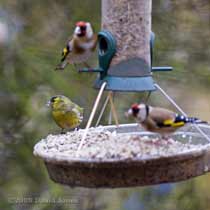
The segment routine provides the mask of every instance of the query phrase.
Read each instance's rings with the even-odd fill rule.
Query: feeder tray
[[[154,151],[154,145],[149,143],[152,139],[157,138],[157,135],[152,133],[143,131],[137,124],[125,124],[117,126],[107,126],[95,128],[90,128],[89,133],[94,132],[101,129],[102,132],[107,132],[111,135],[120,135],[124,137],[129,134],[132,138],[129,143],[125,143],[125,149],[129,150],[129,146],[135,143],[141,145],[142,142],[137,138],[147,138],[144,142],[148,142],[148,151],[128,156],[123,157],[123,155],[119,157],[114,155],[107,158],[99,158],[86,155],[76,157],[76,151],[59,151],[59,147],[67,144],[71,147],[77,147],[79,143],[71,142],[73,140],[68,136],[81,132],[85,130],[70,132],[65,135],[51,135],[36,144],[34,148],[34,154],[43,159],[52,180],[56,182],[74,187],[79,186],[84,187],[95,188],[104,187],[108,188],[125,187],[140,186],[151,185],[170,182],[175,182],[188,179],[192,177],[198,176],[210,171],[210,143],[193,127],[185,127],[181,129],[172,136],[173,141],[166,142],[162,149]],[[198,126],[210,137],[210,126],[204,125]],[[101,137],[98,135],[93,145],[103,146]],[[115,143],[118,139],[120,143],[118,136],[115,141],[109,140],[111,147],[117,150]],[[82,150],[84,151],[89,140],[87,138]],[[50,147],[49,142],[53,142],[54,146],[49,150]],[[100,152],[105,148],[100,147]]]

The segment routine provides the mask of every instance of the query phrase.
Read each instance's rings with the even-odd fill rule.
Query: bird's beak
[[[125,111],[125,116],[128,117],[132,116],[133,112],[132,113],[132,109],[129,109],[126,113]]]
[[[74,34],[79,34],[77,35],[81,34],[81,30],[79,26],[76,27],[74,32],[76,33]]]
[[[51,103],[49,100],[46,104],[47,107],[50,107]]]

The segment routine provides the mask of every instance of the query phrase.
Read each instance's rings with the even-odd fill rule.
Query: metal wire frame
[[[77,157],[82,147],[88,132],[88,130],[90,127],[92,123],[97,108],[101,99],[103,93],[107,84],[105,81],[101,86],[98,95],[96,99],[91,113],[87,124],[83,135],[77,151]],[[120,125],[119,124],[117,113],[113,102],[113,92],[110,91],[107,96],[103,105],[97,121],[95,126],[97,127],[99,124],[106,108],[108,104],[109,101],[111,106],[109,121],[110,123],[112,120],[112,115],[113,115],[115,122],[116,125]],[[177,104],[160,86],[157,83],[153,85],[161,92],[163,96],[165,96],[168,101],[182,114],[185,116],[187,116],[187,115]],[[197,130],[206,140],[210,142],[210,137],[203,132],[203,131],[198,125],[194,124],[193,125]],[[149,99],[151,95],[151,92],[149,92],[146,98],[145,102],[147,102]]]

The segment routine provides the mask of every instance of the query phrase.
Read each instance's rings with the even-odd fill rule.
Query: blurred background
[[[100,0],[94,0],[35,0],[0,0],[0,7],[0,128],[0,209],[8,210],[12,209],[51,210],[135,210],[165,209],[170,210],[210,210],[210,175],[206,175],[183,182],[146,187],[141,187],[122,189],[108,189],[92,190],[80,188],[71,188],[54,183],[49,178],[44,165],[41,160],[33,156],[33,146],[41,139],[50,133],[58,133],[60,130],[52,120],[48,109],[44,106],[51,96],[57,94],[64,94],[85,108],[85,123],[97,93],[92,87],[96,75],[78,74],[70,64],[65,71],[55,73],[54,68],[59,61],[61,52],[74,27],[75,22],[79,20],[88,20],[93,24],[96,32],[100,31]],[[165,73],[154,73],[154,78],[177,102],[188,114],[210,121],[210,0],[154,0],[153,5],[153,30],[156,34],[154,65],[170,65],[174,67],[174,71]],[[139,102],[145,94],[127,94],[117,94],[116,102],[121,122],[126,122],[123,115],[124,111],[134,102]],[[173,108],[157,91],[150,98],[150,104]],[[91,60],[91,65],[96,66],[96,57]],[[103,123],[107,124],[107,117],[103,117]]]

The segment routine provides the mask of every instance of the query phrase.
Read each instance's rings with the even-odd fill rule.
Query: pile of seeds
[[[40,156],[54,157],[59,159],[60,156],[65,157],[68,159],[73,159],[78,158],[88,160],[104,160],[102,161],[111,160],[141,159],[154,158],[169,156],[183,153],[198,149],[202,147],[202,145],[195,145],[188,143],[183,143],[176,141],[171,138],[166,140],[167,139],[160,139],[159,137],[149,136],[143,136],[139,134],[125,133],[118,133],[115,131],[111,132],[102,127],[96,128],[90,128],[82,148],[78,154],[77,151],[80,142],[84,133],[84,130],[80,130],[64,134],[54,135],[49,135],[44,139],[37,144],[34,149],[34,154]]]

